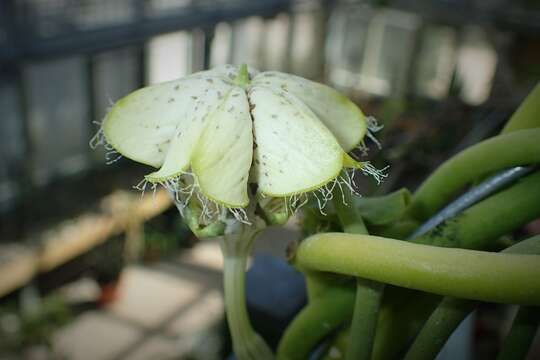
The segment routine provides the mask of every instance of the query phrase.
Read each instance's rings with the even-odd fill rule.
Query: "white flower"
[[[145,177],[145,183],[162,184],[176,193],[178,198],[187,203],[195,192],[203,204],[209,199],[206,211],[219,213],[221,209],[229,209],[236,215],[249,204],[248,183],[257,184],[259,199],[274,197],[288,199],[290,206],[297,205],[301,196],[319,189],[324,197],[329,191],[328,184],[339,184],[340,174],[344,168],[360,168],[371,173],[373,169],[352,159],[347,153],[360,144],[367,131],[367,121],[363,114],[350,100],[329,87],[295,76],[274,71],[266,72],[227,65],[176,80],[140,89],[118,101],[105,118],[101,132],[108,144],[123,156],[158,169]]]

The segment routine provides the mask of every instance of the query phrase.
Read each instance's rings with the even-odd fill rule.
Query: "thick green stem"
[[[429,316],[433,311],[441,300],[440,296],[413,290],[395,287],[387,286],[385,297],[381,309],[373,353],[373,360],[396,359],[402,356],[406,346],[408,346],[418,333]]]
[[[467,149],[442,164],[420,187],[413,196],[409,214],[419,220],[425,220],[450,201],[467,185],[483,175],[505,168],[520,165],[540,163],[540,140],[540,129],[528,129],[513,132],[491,138]]]
[[[515,112],[507,123],[501,133],[506,133],[523,129],[540,127],[540,84],[537,84],[533,90]]]
[[[540,282],[529,281],[531,278],[540,277],[540,255],[505,254],[422,245],[396,240],[366,235],[357,235],[338,233],[329,233],[312,236],[301,243],[297,250],[295,259],[301,266],[316,270],[332,272],[365,278],[398,286],[449,296],[493,302],[533,305],[540,305]]]
[[[358,278],[356,288],[356,295],[350,334],[349,346],[347,350],[346,359],[353,360],[369,360],[371,357],[380,305],[384,288],[383,284],[370,280]],[[367,228],[357,210],[352,204],[353,200],[351,194],[345,193],[342,198],[334,194],[334,199],[333,203],[341,223],[344,232],[355,234],[368,234]]]
[[[467,315],[472,312],[478,303],[475,301],[447,297],[442,301],[431,315],[412,345],[407,354],[404,360],[430,360],[435,358],[454,331]]]
[[[501,350],[497,357],[497,360],[506,360],[525,359],[529,350],[531,344],[540,325],[540,307],[521,307],[518,312],[515,318],[511,329],[504,342]]]
[[[533,174],[506,190],[497,194],[481,202],[465,212],[466,216],[459,216],[446,222],[416,241],[426,244],[434,244],[458,247],[462,246],[470,248],[485,248],[491,240],[496,238],[525,224],[532,218],[540,216],[540,188],[538,184],[540,174]],[[401,322],[400,318],[412,311],[422,319],[426,319],[439,301],[437,296],[409,291],[409,293],[415,293],[416,299],[412,299],[407,305],[402,303],[395,306],[395,312],[388,311],[388,306],[383,306],[381,316],[385,317],[385,321],[379,321],[374,352],[375,358],[383,358],[394,357],[420,330],[424,321],[415,321],[416,317],[412,317],[407,323],[408,328],[401,331],[395,332],[396,322]],[[448,242],[442,235],[445,231],[459,235],[450,237],[460,241]],[[398,297],[405,301],[404,289],[399,289]],[[354,260],[360,262],[361,257]],[[412,324],[414,329],[408,327]],[[389,322],[389,326],[384,325]],[[298,319],[294,322],[302,320]]]
[[[262,228],[263,224],[256,219],[257,223],[251,226],[238,223],[232,231],[227,233],[222,237],[221,246],[224,258],[224,280],[225,306],[230,332],[232,337],[234,353],[239,360],[270,360],[274,358],[272,352],[269,347],[265,342],[254,330],[251,325],[247,311],[245,293],[245,274],[247,258],[249,254],[253,241]]]
[[[374,226],[388,225],[398,220],[402,217],[409,205],[411,200],[411,193],[406,189],[401,189],[383,196],[371,197],[360,197],[353,200],[357,212],[367,224]]]
[[[384,284],[374,281],[358,277],[357,282],[356,293],[352,323],[351,324],[349,344],[346,355],[346,359],[350,360],[371,359],[374,341],[381,302],[384,290]]]
[[[272,352],[264,341],[253,329],[250,323],[246,307],[245,296],[245,279],[246,257],[242,256],[236,257],[227,255],[224,259],[224,275],[225,307],[228,321],[233,341],[233,346],[235,354],[239,360],[249,359],[253,360],[262,359],[273,359]]]
[[[489,248],[493,248],[493,240],[520,227],[530,221],[540,216],[540,174],[532,174],[511,187],[494,195],[472,207],[454,219],[450,219],[422,237],[414,240],[414,242],[432,245],[451,247],[460,247],[483,250]],[[417,313],[419,318],[426,320],[431,312],[422,313],[423,309],[416,308],[416,303],[424,297],[426,301],[436,304],[440,299],[432,294],[421,293],[414,295],[415,301],[399,305],[389,312],[383,307],[386,323],[392,323],[392,327],[387,327],[383,324],[379,324],[374,352],[375,359],[391,358],[397,356],[413,339],[420,330],[424,321],[414,322],[402,320],[404,314]],[[407,331],[395,332],[393,328],[407,326]],[[402,299],[414,297],[406,292],[401,295]]]
[[[493,247],[493,240],[516,229],[540,216],[540,172],[536,172],[518,181],[515,185],[488,198],[473,206],[459,215],[441,224],[425,235],[412,241],[417,243],[448,247],[455,247],[473,249],[487,249]]]
[[[357,210],[353,205],[353,202],[351,194],[347,192],[340,194],[339,190],[335,190],[333,200],[333,204],[337,214],[340,222],[342,226],[343,232],[350,233],[363,234],[367,234],[368,232],[362,218],[359,214]]]
[[[429,318],[411,346],[405,358],[407,360],[427,360],[435,358],[456,328],[476,307],[477,302],[465,299],[447,298],[443,299],[439,305]],[[540,255],[540,236],[535,236],[519,243],[504,250],[503,253]],[[517,330],[516,338],[508,338],[510,348],[511,347],[523,346],[522,340],[528,347],[527,336],[523,336],[527,339],[521,339],[521,330]],[[529,329],[525,323],[525,329]]]
[[[349,287],[328,287],[325,292],[313,300],[299,313],[288,327],[281,340],[277,352],[277,359],[286,360],[304,360],[308,358],[313,346],[324,339],[328,333],[342,324],[352,315],[352,310],[354,302],[355,294],[353,289]]]

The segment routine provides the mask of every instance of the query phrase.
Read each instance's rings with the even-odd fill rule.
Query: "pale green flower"
[[[329,87],[292,75],[273,71],[265,72],[227,65],[176,80],[142,88],[118,101],[104,119],[100,133],[108,145],[125,157],[157,168],[146,176],[142,186],[161,184],[176,194],[178,200],[185,204],[196,198],[203,215],[212,220],[230,211],[240,220],[247,221],[244,210],[250,203],[249,184],[256,184],[257,198],[265,209],[271,208],[273,199],[285,199],[285,211],[293,210],[312,193],[322,202],[328,200],[333,186],[350,186],[350,177],[341,170],[356,168],[379,175],[369,164],[355,161],[346,153],[361,145],[369,123],[358,107],[344,96]]]

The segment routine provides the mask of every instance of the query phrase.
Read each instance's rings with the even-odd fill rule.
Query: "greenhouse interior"
[[[389,0],[1,0],[0,15],[0,359],[56,360],[277,359],[540,359],[540,17],[540,3],[529,0]]]

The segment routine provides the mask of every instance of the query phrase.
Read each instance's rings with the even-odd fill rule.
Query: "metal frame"
[[[7,44],[0,46],[0,62],[16,61],[84,53],[97,52],[124,46],[144,43],[150,37],[164,33],[195,28],[209,28],[220,22],[229,22],[251,16],[272,17],[283,11],[287,11],[292,7],[293,0],[279,0],[235,1],[227,4],[221,3],[216,6],[193,5],[173,14],[148,18],[141,0],[133,3],[138,6],[136,21],[127,24],[108,26],[97,29],[78,31],[63,34],[44,39],[33,36],[25,35],[24,29],[25,25],[12,20],[21,18],[16,12],[15,0],[3,0],[0,6],[0,13],[4,14],[1,19],[7,23]]]

